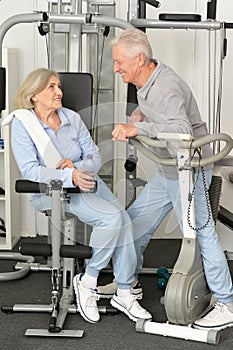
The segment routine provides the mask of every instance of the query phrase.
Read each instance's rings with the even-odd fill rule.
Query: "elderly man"
[[[206,125],[202,120],[194,97],[188,85],[169,67],[153,57],[151,46],[145,33],[137,29],[127,29],[111,41],[114,73],[119,73],[125,83],[133,83],[137,88],[138,106],[129,118],[129,123],[116,125],[112,133],[114,141],[126,141],[130,137],[138,135],[145,135],[149,137],[156,137],[159,132],[192,134],[195,139],[208,134]],[[209,313],[201,319],[195,321],[193,326],[202,329],[215,329],[220,330],[233,325],[233,290],[231,277],[226,259],[219,242],[212,216],[209,221],[207,206],[202,204],[205,197],[203,180],[208,189],[211,182],[212,174],[212,168],[203,168],[203,174],[199,168],[195,174],[195,190],[194,194],[197,235],[201,252],[205,274],[209,288],[217,301]],[[133,223],[137,256],[137,267],[135,273],[135,281],[132,287],[138,284],[138,275],[141,271],[143,253],[153,234],[166,215],[173,207],[182,231],[182,216],[180,202],[178,172],[175,167],[160,166],[135,201],[127,211]],[[202,157],[208,157],[211,153],[211,149],[208,144],[202,148]],[[169,156],[168,150],[154,149],[155,153],[163,157]]]

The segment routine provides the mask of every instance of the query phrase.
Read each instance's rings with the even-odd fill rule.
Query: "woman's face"
[[[42,109],[52,110],[52,109],[56,110],[62,107],[62,99],[63,93],[62,93],[60,80],[55,76],[52,76],[49,80],[47,85],[44,90],[43,89],[40,93],[36,94],[32,97],[35,107],[41,110]]]

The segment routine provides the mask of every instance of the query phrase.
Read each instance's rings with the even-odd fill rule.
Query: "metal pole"
[[[125,21],[118,18],[108,17],[109,16],[96,15],[92,15],[91,19],[91,23],[94,23],[107,25],[121,28],[122,29],[133,28],[133,25]]]
[[[216,21],[207,21],[193,22],[189,22],[183,21],[185,22],[171,21],[165,21],[153,19],[132,19],[130,22],[132,26],[139,27],[153,28],[168,29],[200,29],[205,30],[203,29],[212,30],[218,30],[222,28],[222,22]]]
[[[39,21],[45,21],[46,19],[47,14],[45,13],[39,12],[41,13],[35,13],[21,14],[13,16],[9,18],[0,25],[0,67],[2,64],[2,45],[4,37],[6,33],[10,28],[16,24],[23,23],[31,23]]]
[[[62,23],[79,24],[77,23],[85,24],[88,22],[89,24],[94,23],[103,24],[118,27],[122,29],[133,27],[133,25],[123,20],[106,16],[97,15],[81,14],[67,16],[63,15],[52,15],[48,16],[44,11],[39,13],[35,13],[21,14],[13,16],[9,18],[0,25],[0,67],[2,64],[2,43],[5,35],[9,29],[13,26],[17,24],[23,23],[27,23],[40,22],[47,21],[51,23]],[[90,16],[90,21],[86,21],[86,18]]]

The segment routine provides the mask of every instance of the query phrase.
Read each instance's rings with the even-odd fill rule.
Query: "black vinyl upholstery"
[[[63,94],[63,106],[73,110],[80,114],[88,129],[91,131],[92,127],[92,115],[93,93],[93,77],[90,73],[72,72],[63,72],[59,73],[61,81],[62,88]]]

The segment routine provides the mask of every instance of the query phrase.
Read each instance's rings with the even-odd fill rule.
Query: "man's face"
[[[113,71],[114,73],[118,73],[122,76],[121,77],[125,83],[131,83],[136,84],[139,71],[139,60],[138,56],[134,57],[131,57],[127,55],[127,49],[126,47],[122,45],[117,45],[119,46],[114,46],[112,49],[113,67]]]

